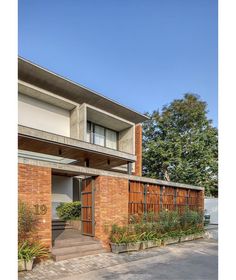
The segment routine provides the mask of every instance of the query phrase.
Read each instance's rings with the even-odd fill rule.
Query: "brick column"
[[[126,179],[119,178],[107,176],[100,176],[95,178],[95,237],[102,241],[105,248],[110,249],[109,244],[109,236],[112,224],[125,225],[128,223],[128,180]]]
[[[135,153],[137,157],[137,161],[135,163],[135,172],[134,174],[138,176],[142,176],[142,128],[141,124],[139,124],[135,126]]]
[[[51,241],[52,237],[51,228],[51,169],[49,168],[36,166],[25,164],[18,164],[18,199],[21,201],[26,203],[34,209],[39,219],[38,230],[37,228],[36,236],[32,236],[40,241],[50,248],[51,248]],[[46,205],[46,212],[41,210],[45,209]]]

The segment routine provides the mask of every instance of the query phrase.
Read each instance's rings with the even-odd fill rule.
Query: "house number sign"
[[[47,212],[47,206],[44,204],[36,204],[35,206],[34,204],[35,210],[35,214],[38,215],[45,215]]]

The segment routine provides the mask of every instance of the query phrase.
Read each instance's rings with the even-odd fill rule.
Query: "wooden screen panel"
[[[175,210],[175,191],[173,187],[165,187],[164,185],[162,192],[162,209],[165,210],[166,210],[166,209],[170,211]]]
[[[189,190],[185,189],[181,189],[179,188],[177,189],[176,202],[176,208],[178,209],[179,213],[183,213],[185,210],[187,206],[188,208],[188,202]]]
[[[198,191],[194,190],[190,190],[189,193],[189,208],[192,210],[197,211],[199,210],[198,195]]]
[[[160,209],[161,211],[160,202],[160,186],[156,185],[147,184],[146,187],[146,204],[147,202],[146,208],[147,212],[150,212],[159,213]]]
[[[82,224],[82,233],[88,235],[93,235],[93,199],[92,178],[90,178],[82,181],[81,201],[82,201],[81,213],[82,219],[81,218]]]
[[[137,214],[141,214],[144,213],[145,209],[144,208],[144,185],[142,182],[130,181],[129,188],[129,215]]]
[[[199,191],[195,190],[186,189],[167,186],[160,186],[153,184],[144,183],[136,181],[130,181],[129,188],[129,215],[137,214],[140,215],[147,212],[151,212],[158,213],[163,210],[167,210],[171,211],[178,210],[179,213],[183,213],[186,209],[187,206],[192,210],[196,211],[199,210],[201,199],[200,201]]]

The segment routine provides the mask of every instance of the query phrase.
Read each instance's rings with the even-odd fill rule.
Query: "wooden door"
[[[93,236],[94,236],[94,179],[92,178],[87,178],[89,179],[85,179],[82,181],[81,200],[81,212],[82,230],[82,234]]]

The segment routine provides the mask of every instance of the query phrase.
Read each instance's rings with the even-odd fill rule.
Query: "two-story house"
[[[34,208],[41,221],[38,231],[39,238],[51,248],[53,236],[52,231],[52,221],[57,219],[56,208],[59,203],[82,200],[82,234],[93,236],[103,241],[104,246],[108,241],[108,235],[104,230],[105,225],[109,226],[115,222],[122,224],[127,223],[129,214],[143,212],[143,198],[132,197],[132,192],[143,194],[142,188],[149,186],[154,186],[156,200],[152,204],[158,205],[157,196],[161,194],[164,188],[177,188],[187,194],[191,190],[196,198],[194,203],[200,205],[202,197],[202,188],[151,179],[142,177],[142,128],[141,123],[147,120],[146,116],[124,106],[89,89],[51,72],[20,57],[18,63],[19,80],[18,89],[18,142],[19,150],[18,154],[19,162],[19,199],[30,203]]]

